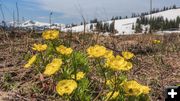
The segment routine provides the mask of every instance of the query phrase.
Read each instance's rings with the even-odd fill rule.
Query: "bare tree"
[[[15,13],[13,9],[13,28],[15,28]]]
[[[20,22],[19,21],[19,11],[18,2],[16,2],[16,6],[17,14],[17,23],[18,33],[20,29],[19,26]]]
[[[76,6],[79,13],[83,21],[84,30],[83,32],[85,35],[86,31],[86,23],[87,23],[81,6],[78,2],[78,6]]]
[[[17,14],[17,25],[19,25],[19,11],[18,2],[16,2],[16,6]]]
[[[0,4],[0,8],[3,19],[2,22],[5,28],[5,18],[4,13],[2,8],[2,4]]]
[[[51,29],[52,20],[52,16],[53,12],[50,12],[49,17],[49,21],[50,27]]]

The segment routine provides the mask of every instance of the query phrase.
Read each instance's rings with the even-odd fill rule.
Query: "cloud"
[[[46,10],[57,12],[60,12],[64,14],[65,16],[63,17],[80,17],[81,15],[81,13],[87,17],[87,18],[96,17],[109,17],[113,15],[119,15],[127,12],[128,11],[135,12],[141,8],[143,8],[147,7],[146,0],[131,0],[133,1],[129,2],[129,0],[37,0],[36,2],[38,3],[40,7]],[[139,4],[140,1],[142,1],[140,2],[146,5]],[[136,6],[138,7],[135,7]],[[136,8],[133,8],[134,7]]]
[[[149,10],[149,0],[35,0],[37,1],[32,1],[37,3],[39,7],[45,10],[49,11],[58,12],[63,14],[61,18],[75,20],[73,21],[82,19],[81,18],[81,14],[83,14],[87,20],[91,19],[95,17],[103,19],[105,19],[118,15],[116,16],[124,15],[122,16],[129,15],[130,15],[135,12],[138,13]],[[167,5],[180,4],[180,0],[153,0],[153,6],[156,7],[162,7],[165,5]],[[29,0],[25,0],[27,1]]]

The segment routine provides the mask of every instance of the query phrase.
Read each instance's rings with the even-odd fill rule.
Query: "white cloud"
[[[129,1],[131,0],[37,0],[36,2],[38,3],[40,7],[46,10],[57,12],[59,12],[64,13],[64,17],[80,17],[80,12],[84,14],[87,17],[85,18],[98,17],[102,17],[107,18],[112,16],[113,15],[119,15],[127,13],[128,10],[129,12],[128,13],[135,12],[141,8],[146,8],[147,6],[147,5],[145,0],[134,0],[130,2]],[[139,4],[139,2],[141,2],[146,5]],[[136,6],[138,7],[135,7]],[[133,8],[134,7],[136,8]]]

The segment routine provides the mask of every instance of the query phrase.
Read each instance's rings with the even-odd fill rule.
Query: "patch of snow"
[[[132,30],[133,23],[134,25],[135,26],[137,18],[128,18],[130,19],[126,19],[116,20],[115,23],[115,31],[116,29],[118,31],[117,35],[125,35],[134,34],[134,32],[136,31]]]
[[[131,18],[125,19],[115,20],[115,30],[116,30],[119,32],[115,34],[118,35],[130,35],[135,33],[135,30],[132,29],[133,23],[135,28],[136,24],[135,26],[137,19],[140,17],[135,17],[137,18]],[[147,15],[144,17],[151,17],[149,16],[156,17],[161,17],[161,16],[165,18],[165,19],[167,18],[169,20],[176,19],[179,15],[180,17],[180,9],[172,9],[170,10],[164,11],[152,14],[153,15]],[[84,30],[84,25],[79,25],[81,26],[77,26],[70,28],[64,28],[63,31],[68,32],[66,31],[79,32],[83,32]],[[87,24],[86,27],[86,32],[91,32],[90,27],[91,24]],[[147,26],[142,26],[142,29],[145,30],[147,28],[149,28],[148,24]],[[109,24],[113,22],[111,21],[107,21],[103,23],[109,23]]]
[[[164,35],[169,34],[176,33],[180,34],[180,30],[176,30],[178,31],[159,31],[155,33],[159,35]]]
[[[20,24],[20,27],[47,27],[51,25],[48,23],[41,22],[29,20],[27,21],[23,22],[25,23]]]

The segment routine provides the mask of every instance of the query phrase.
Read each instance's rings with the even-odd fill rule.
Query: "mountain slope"
[[[137,19],[140,17],[135,17],[137,18],[131,18],[125,19],[115,20],[115,28],[118,32],[117,35],[121,35],[134,34],[134,32],[136,31],[132,30],[133,23],[135,26]],[[150,16],[155,17],[161,17],[161,16],[165,18],[165,19],[167,18],[169,20],[176,19],[179,15],[180,17],[180,9],[173,9],[165,11],[164,11],[152,14],[153,15],[147,15],[145,16],[149,18]],[[82,25],[78,26],[77,26],[70,28],[64,28],[63,31],[65,31],[65,32],[69,30],[72,30],[74,32],[80,32],[84,31],[84,26]],[[90,29],[90,25],[92,24],[87,24],[86,27],[86,31],[88,32],[92,31]],[[110,23],[113,21],[108,21],[105,23]]]
[[[50,24],[48,23],[41,22],[29,20],[27,21],[26,21],[19,26],[24,27],[33,27],[33,26],[37,27],[41,27],[50,26]]]

